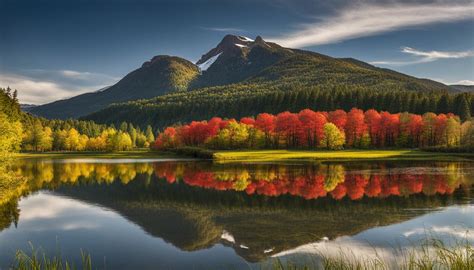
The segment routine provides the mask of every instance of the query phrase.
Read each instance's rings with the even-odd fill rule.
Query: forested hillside
[[[307,108],[317,111],[328,111],[338,109],[349,110],[355,106],[364,110],[373,109],[394,113],[401,112],[408,112],[422,114],[426,112],[445,113],[451,112],[458,115],[464,120],[470,117],[471,113],[474,109],[474,95],[466,93],[456,94],[451,94],[443,92],[410,91],[377,84],[370,87],[358,84],[340,86],[330,82],[325,84],[307,85],[295,81],[292,83],[277,85],[273,83],[255,83],[235,84],[227,86],[207,88],[190,92],[171,94],[148,100],[144,100],[113,105],[108,108],[84,118],[102,123],[113,123],[117,124],[124,120],[140,126],[151,125],[156,128],[160,128],[180,122],[184,123],[194,120],[204,120],[216,116],[227,118],[238,118],[255,115],[263,112],[276,113],[287,110],[295,112]]]

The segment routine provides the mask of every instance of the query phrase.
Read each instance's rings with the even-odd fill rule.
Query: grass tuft
[[[81,267],[77,268],[73,263],[71,263],[65,259],[59,254],[50,257],[40,248],[36,248],[30,243],[31,250],[29,254],[21,250],[17,250],[15,257],[15,263],[11,269],[16,270],[74,270],[78,269],[87,270],[92,270],[92,260],[90,255],[81,250]]]

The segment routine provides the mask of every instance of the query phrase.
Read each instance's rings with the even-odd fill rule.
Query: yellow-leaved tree
[[[326,123],[324,126],[323,132],[323,137],[320,143],[320,146],[325,148],[329,150],[333,150],[342,149],[345,142],[345,137],[344,133],[340,130],[332,123]]]

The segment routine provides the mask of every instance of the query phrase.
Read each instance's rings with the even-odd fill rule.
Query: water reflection
[[[182,182],[188,185],[210,189],[243,192],[249,195],[255,194],[269,196],[289,195],[302,197],[306,199],[314,199],[322,197],[330,197],[337,200],[345,198],[356,200],[366,197],[384,198],[390,196],[407,196],[420,193],[427,195],[442,194],[451,194],[463,185],[471,184],[473,180],[473,170],[471,166],[464,163],[427,163],[421,164],[386,163],[330,164],[308,165],[293,166],[272,164],[254,165],[216,165],[209,162],[159,162],[151,163],[131,162],[127,163],[69,162],[34,161],[25,161],[13,166],[14,172],[28,179],[28,188],[34,190],[43,188],[54,189],[64,184],[76,184],[80,181],[85,183],[104,184],[110,184],[116,181],[126,184],[132,181],[138,176],[150,178],[153,174],[157,179],[164,179],[170,184]]]
[[[449,205],[470,203],[474,167],[472,163],[430,162],[409,163],[377,162],[338,163],[295,165],[274,164],[220,165],[209,162],[183,161],[145,162],[121,162],[105,163],[83,160],[79,162],[40,160],[15,162],[9,166],[9,173],[24,180],[8,188],[0,189],[0,229],[8,229],[0,233],[0,252],[5,239],[23,244],[30,240],[54,243],[57,235],[68,235],[70,241],[62,244],[74,249],[86,248],[108,257],[108,261],[123,261],[114,237],[133,242],[135,250],[140,250],[138,240],[148,243],[163,241],[157,248],[177,260],[184,256],[181,251],[202,251],[212,249],[212,253],[226,253],[226,261],[240,263],[261,261],[270,256],[287,252],[322,239],[336,240],[348,236],[356,236],[369,229],[403,222]],[[192,265],[204,263],[207,259],[196,254]],[[31,196],[18,205],[18,199],[40,190],[40,195]],[[419,234],[419,231],[405,231],[407,237]],[[234,250],[240,257],[228,253],[227,248]],[[102,249],[110,250],[109,254],[100,253]],[[154,255],[165,261],[164,255]],[[100,220],[107,220],[105,227]],[[85,236],[90,242],[81,241]],[[139,258],[127,258],[133,262]],[[17,229],[25,233],[14,233]],[[367,238],[376,239],[375,234]],[[395,235],[401,231],[391,231]]]

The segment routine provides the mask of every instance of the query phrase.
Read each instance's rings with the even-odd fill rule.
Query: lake
[[[332,255],[346,250],[358,257],[373,256],[376,251],[390,260],[396,260],[395,248],[410,248],[425,240],[428,234],[451,244],[462,239],[474,244],[474,162],[332,162],[289,164],[217,164],[210,161],[152,159],[132,160],[74,159],[62,160],[33,159],[16,161],[8,168],[10,173],[20,177],[23,183],[3,188],[0,200],[0,269],[6,269],[13,261],[16,250],[30,250],[30,243],[52,255],[59,253],[80,266],[81,250],[91,254],[95,269],[259,269],[278,260],[300,263],[317,259],[320,254]]]

